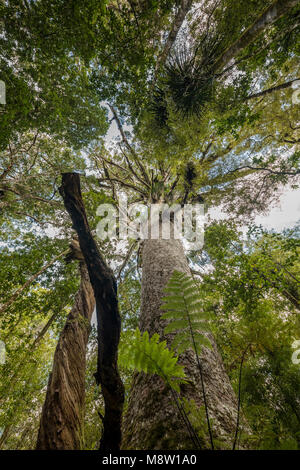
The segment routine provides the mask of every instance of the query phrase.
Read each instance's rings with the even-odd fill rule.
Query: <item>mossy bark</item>
[[[122,449],[163,449],[167,450],[188,449],[194,448],[189,433],[181,418],[168,388],[159,377],[136,372],[133,381],[129,401],[127,414],[124,419]],[[157,333],[170,344],[171,336],[163,334],[166,321],[161,318],[161,309],[163,290],[175,269],[190,275],[190,271],[181,242],[173,239],[169,240],[145,240],[142,253],[142,298],[140,322],[140,330],[149,332],[150,336]],[[213,349],[202,348],[201,361],[210,417],[212,418],[213,437],[220,443],[222,448],[230,447],[234,437],[237,411],[237,400],[212,336]],[[192,350],[188,350],[180,358],[180,362],[184,367],[189,380],[187,384],[182,387],[182,396],[189,400],[194,400],[198,407],[204,404],[200,378],[195,355]],[[203,441],[203,448],[209,448],[209,437]],[[207,425],[203,419],[203,429]]]

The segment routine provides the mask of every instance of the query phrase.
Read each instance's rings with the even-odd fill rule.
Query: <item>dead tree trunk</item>
[[[65,325],[59,339],[54,356],[52,372],[49,379],[46,397],[42,412],[36,448],[42,450],[72,450],[81,448],[82,440],[82,428],[84,415],[85,393],[86,349],[90,328],[90,323],[95,304],[94,294],[91,286],[87,269],[84,261],[80,261],[81,284],[75,298],[74,306],[69,314]]]
[[[128,449],[163,449],[168,450],[189,449],[193,447],[187,428],[174,405],[172,396],[169,389],[159,377],[139,373],[134,376],[127,413],[124,419],[124,437],[121,448]],[[142,300],[140,322],[140,330],[148,331],[150,336],[157,333],[170,344],[170,335],[163,334],[166,321],[161,319],[161,308],[164,287],[175,269],[190,275],[190,270],[180,240],[167,240],[145,240],[142,255]],[[237,400],[213,338],[210,338],[213,344],[213,351],[204,347],[200,357],[209,412],[212,422],[213,436],[219,440],[223,441],[222,448],[230,447],[233,441],[237,412]],[[199,407],[204,404],[200,378],[195,354],[191,349],[181,356],[180,362],[184,367],[189,380],[189,384],[182,386],[182,396],[189,400],[193,399]],[[208,437],[203,443],[203,448],[210,448]],[[204,417],[203,424],[203,429],[207,430]]]
[[[87,219],[81,195],[79,174],[73,173],[64,173],[62,177],[62,184],[60,191],[66,208],[73,222],[73,226],[77,233],[81,251],[84,257],[88,270],[90,279],[94,292],[96,303],[98,327],[98,362],[96,376],[97,383],[101,385],[105,406],[105,414],[103,422],[103,432],[99,449],[105,451],[119,449],[121,441],[121,424],[124,399],[124,387],[119,374],[117,365],[118,347],[120,337],[121,323],[118,306],[117,287],[113,274],[100,253],[91,233]]]

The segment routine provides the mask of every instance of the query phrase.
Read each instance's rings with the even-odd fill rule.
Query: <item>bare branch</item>
[[[269,168],[263,167],[255,167],[248,165],[244,165],[246,166],[243,166],[227,172],[227,174],[231,173],[244,169],[248,169],[256,171],[266,171],[272,174],[279,175],[298,176],[296,175],[300,174],[300,170],[292,171],[279,171],[273,170]]]
[[[134,160],[138,166],[145,180],[150,185],[150,181],[147,173],[138,156],[133,148],[129,143],[124,131],[122,125],[114,107],[113,106],[109,104],[109,106],[113,114],[114,118],[116,122],[123,141],[126,146],[133,156]]]
[[[278,90],[289,88],[295,81],[300,80],[300,78],[299,77],[289,81],[262,91],[248,96],[247,95],[246,100],[247,100],[259,97],[264,96]]]
[[[131,256],[133,251],[137,244],[138,243],[136,239],[131,245],[129,248],[127,253],[118,271],[117,278],[117,280],[119,280],[121,276],[122,272],[123,271]]]

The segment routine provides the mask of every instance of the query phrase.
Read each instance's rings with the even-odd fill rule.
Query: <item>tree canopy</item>
[[[73,0],[9,0],[0,4],[0,79],[6,88],[6,104],[0,104],[0,292],[0,340],[5,344],[6,362],[0,365],[0,449],[34,449],[55,348],[80,284],[77,262],[66,260],[74,228],[59,191],[63,173],[80,173],[83,202],[93,237],[100,219],[96,207],[106,202],[118,207],[118,193],[125,192],[129,202],[180,204],[204,203],[206,214],[204,249],[186,252],[194,280],[176,279],[168,286],[175,296],[183,281],[188,289],[198,290],[202,305],[194,324],[207,318],[251,433],[237,432],[235,444],[254,449],[300,449],[299,361],[293,362],[294,342],[300,339],[299,230],[297,226],[278,233],[254,225],[256,214],[266,214],[284,191],[299,188],[299,100],[294,98],[300,85],[299,52],[299,23],[300,5],[297,0],[214,0],[195,2],[187,0],[91,0],[80,2]],[[174,384],[175,396],[187,378],[177,361],[176,348],[168,349],[158,335],[150,337],[138,329],[141,288],[141,241],[132,239],[120,243],[115,237],[97,241],[99,251],[110,267],[118,285],[118,299],[122,328],[119,352],[120,375],[125,387],[125,412],[135,370],[156,374]],[[97,367],[97,324],[93,319],[87,351],[86,396],[83,449],[97,449],[101,435],[104,407],[101,385],[94,377]],[[189,412],[195,446],[207,441],[204,412],[192,403],[183,404]],[[179,320],[182,304],[177,303],[177,314],[170,314],[176,328],[183,331],[178,339],[189,347],[188,310],[186,320]],[[211,209],[222,211],[225,220],[212,220]],[[197,340],[207,346],[208,339],[200,334]]]

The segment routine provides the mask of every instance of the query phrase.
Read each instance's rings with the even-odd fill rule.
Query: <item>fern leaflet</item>
[[[165,333],[176,333],[171,346],[179,355],[187,349],[193,347],[198,355],[203,345],[211,349],[211,343],[204,333],[210,331],[209,321],[210,315],[204,308],[203,304],[197,293],[197,287],[192,278],[181,272],[175,270],[164,291],[167,295],[163,299],[164,302],[162,308],[164,312],[162,317],[170,321],[165,329]]]
[[[142,334],[138,328],[135,331],[125,332],[119,347],[119,366],[129,369],[135,369],[150,374],[157,374],[172,388],[178,392],[180,391],[179,385],[185,382],[185,375],[183,367],[177,364],[178,359],[173,352],[168,349],[165,341],[159,341],[159,335],[155,334],[150,338],[147,331]]]

